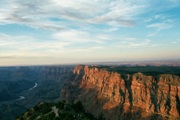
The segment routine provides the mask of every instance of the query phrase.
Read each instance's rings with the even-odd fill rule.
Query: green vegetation
[[[35,120],[33,119],[39,120],[100,120],[102,118],[103,118],[102,120],[104,120],[104,117],[101,115],[100,114],[99,119],[97,119],[91,114],[86,112],[85,111],[83,106],[81,102],[78,102],[69,104],[64,101],[60,101],[62,102],[54,103],[47,103],[41,102],[35,106],[31,109],[26,112],[22,115],[16,118],[16,120]]]
[[[180,66],[106,66],[100,65],[102,66],[95,66],[98,68],[107,70],[112,72],[116,72],[122,74],[133,74],[139,72],[140,72],[146,75],[156,76],[162,74],[171,74],[175,75],[180,76]]]

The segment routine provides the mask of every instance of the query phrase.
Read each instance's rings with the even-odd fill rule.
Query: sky
[[[63,64],[87,62],[123,61],[169,60],[170,59],[180,59],[180,0],[0,0],[0,65],[25,65],[58,64]]]

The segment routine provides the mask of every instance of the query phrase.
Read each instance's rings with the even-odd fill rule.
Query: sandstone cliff
[[[74,70],[72,76],[68,78],[65,85],[63,90],[61,91],[61,95],[70,101],[70,100],[81,101],[85,107],[87,111],[97,116],[103,114],[106,119],[112,120],[135,119],[176,119],[180,119],[180,78],[177,76],[169,74],[165,74],[157,76],[156,77],[143,75],[142,73],[136,73],[131,75],[127,74],[121,74],[114,72],[110,72],[106,70],[93,67],[84,66],[78,65]]]

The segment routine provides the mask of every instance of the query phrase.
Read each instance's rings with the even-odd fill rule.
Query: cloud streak
[[[158,30],[156,31],[159,31],[173,27],[172,26],[172,25],[165,23],[153,23],[155,24],[151,24],[146,27],[149,28],[154,28]]]
[[[122,49],[126,48],[130,49],[134,48],[132,49],[141,48],[139,49],[146,48],[152,46],[151,44],[151,40],[146,39],[148,40],[143,40],[135,38],[124,38],[123,41],[119,42],[119,44],[115,46],[118,48],[122,48]]]
[[[69,45],[71,43],[67,42],[58,41],[54,40],[53,42],[51,41],[47,41],[42,43],[42,42],[37,40],[36,38],[25,36],[13,36],[2,34],[0,34],[0,47],[1,45],[0,52],[1,56],[7,56],[5,55],[16,56],[47,56],[48,54],[59,53],[63,53],[63,51],[64,47]]]
[[[2,3],[10,5],[0,8],[0,23],[7,23],[5,24],[12,23],[25,24],[29,26],[38,28],[54,30],[60,30],[64,28],[64,26],[58,25],[53,22],[48,20],[47,18],[54,18],[52,17],[67,19],[65,20],[78,21],[88,23],[93,23],[97,24],[102,23],[106,23],[111,25],[116,24],[114,25],[130,26],[134,25],[134,21],[133,16],[140,14],[140,10],[141,12],[144,7],[145,6],[143,2],[136,2],[138,3],[130,2],[124,2],[123,0],[108,2],[110,1],[102,0],[104,1],[96,0],[89,1],[77,0],[76,2],[72,0],[45,0],[47,1],[41,0],[30,1],[18,0],[10,0]]]
[[[117,0],[110,1],[106,0],[95,0],[89,1],[79,0],[73,1],[75,0],[45,0],[47,1],[41,0],[28,1],[20,0],[9,0],[7,1],[0,1],[2,2],[0,6],[0,24],[4,23],[5,24],[12,23],[25,24],[29,26],[38,28],[54,30],[60,30],[65,28],[67,26],[59,25],[62,23],[56,24],[53,22],[48,20],[48,18],[54,18],[54,17],[62,19],[62,18],[67,20],[74,21],[78,21],[86,23],[103,24],[126,26],[127,27],[135,25],[136,21],[135,15],[136,16],[146,13],[150,9],[151,11],[151,5],[158,4],[158,3],[147,0],[145,3],[143,0],[139,0],[136,2],[129,0],[131,1]],[[165,2],[166,3],[170,3],[168,2],[174,3],[173,6],[177,2],[173,1]]]
[[[74,43],[95,43],[100,44],[105,42],[111,39],[111,37],[105,34],[91,34],[91,33],[79,30],[67,30],[60,32],[55,32],[57,33],[53,34],[53,38],[54,38],[58,40],[64,41],[68,41]]]

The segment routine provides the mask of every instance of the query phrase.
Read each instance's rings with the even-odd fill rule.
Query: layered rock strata
[[[87,111],[90,112],[96,116],[103,114],[106,119],[112,120],[135,119],[176,119],[180,119],[180,77],[174,75],[168,74],[160,75],[155,77],[151,76],[147,76],[141,73],[136,73],[132,75],[128,74],[124,75],[114,72],[110,72],[106,70],[93,67],[84,66],[78,65],[74,70],[72,76],[68,78],[65,85],[63,90],[61,91],[61,95],[69,101],[73,100],[77,101],[80,100],[84,105]]]

